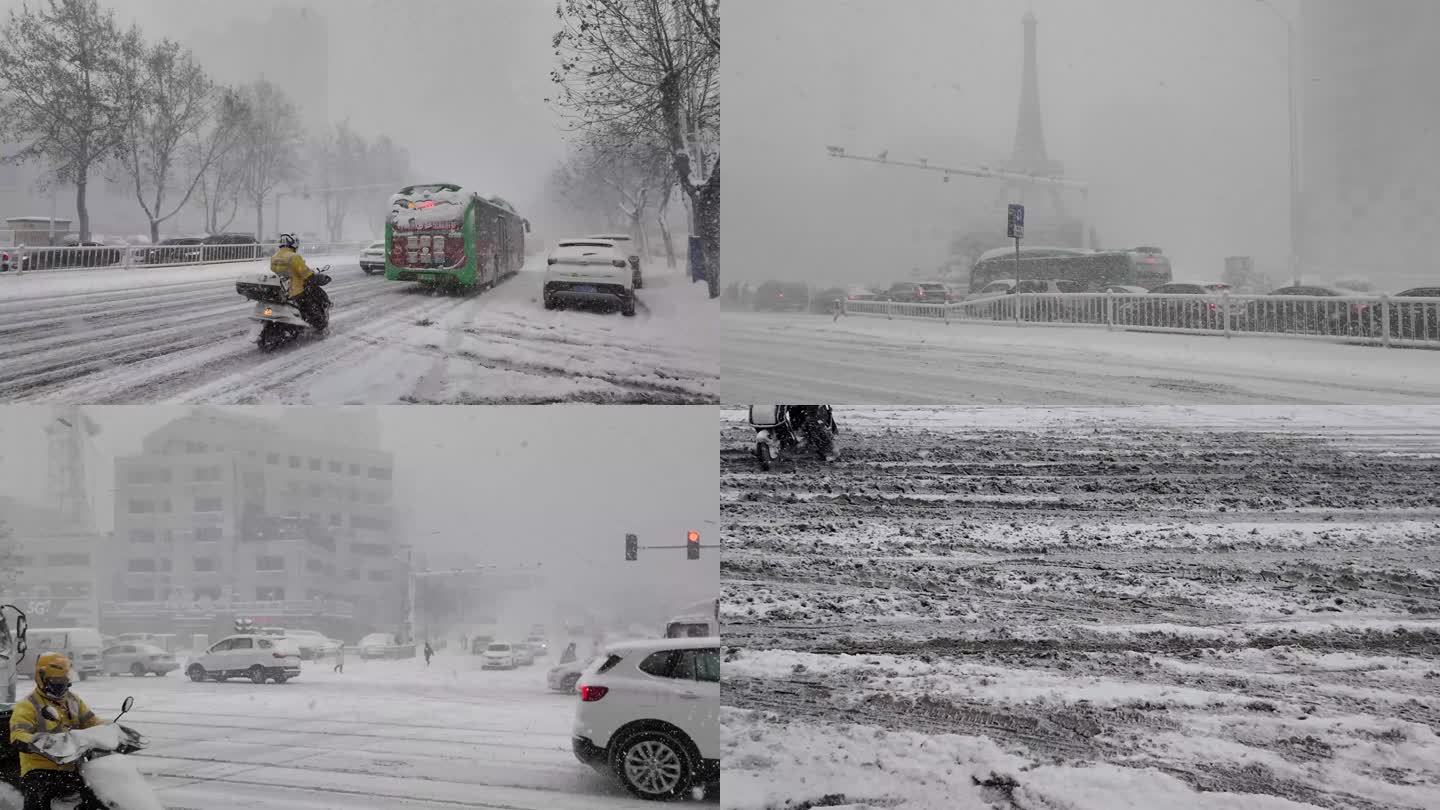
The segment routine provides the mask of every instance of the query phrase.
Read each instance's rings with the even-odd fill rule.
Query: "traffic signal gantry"
[[[687,553],[687,559],[696,560],[700,559],[700,548],[705,547],[715,548],[714,545],[702,546],[700,531],[691,530],[686,533],[686,543],[679,545],[652,545],[642,546],[646,549],[671,549],[684,548]],[[638,536],[634,534],[625,534],[625,560],[635,562],[638,558],[638,551],[643,547],[639,545]]]

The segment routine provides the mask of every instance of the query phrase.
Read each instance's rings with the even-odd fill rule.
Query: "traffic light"
[[[700,533],[692,530],[687,533],[687,557],[692,560],[699,559],[700,555]]]
[[[638,537],[634,534],[626,534],[625,539],[625,558],[628,562],[637,560],[638,554]]]

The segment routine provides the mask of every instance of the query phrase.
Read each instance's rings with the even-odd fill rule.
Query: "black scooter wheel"
[[[759,442],[756,451],[760,466],[763,471],[770,471],[772,464],[771,450],[767,442]]]

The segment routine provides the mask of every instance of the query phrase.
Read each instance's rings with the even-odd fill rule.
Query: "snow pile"
[[[417,189],[417,194],[410,195],[398,194],[391,196],[389,217],[391,224],[405,230],[448,230],[457,226],[475,196],[472,191],[452,191],[435,187]]]

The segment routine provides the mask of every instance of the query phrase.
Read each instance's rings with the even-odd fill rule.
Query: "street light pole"
[[[1302,233],[1300,223],[1302,210],[1300,184],[1297,82],[1297,33],[1293,21],[1268,0],[1256,0],[1272,11],[1286,27],[1287,39],[1287,92],[1289,155],[1289,237],[1290,241],[1289,260],[1293,284],[1297,286],[1301,284]]]

